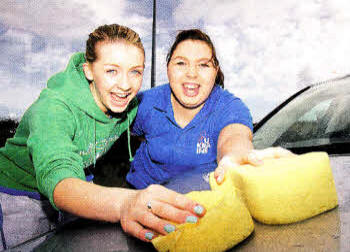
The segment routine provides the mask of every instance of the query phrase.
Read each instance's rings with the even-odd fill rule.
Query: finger
[[[275,152],[276,152],[274,148],[273,147],[269,147],[269,148],[258,150],[254,150],[254,154],[255,154],[257,158],[261,160],[269,158],[274,158],[275,156]]]
[[[195,223],[199,220],[198,219],[195,215],[188,211],[177,208],[169,204],[162,202],[156,201],[152,201],[152,213],[158,216],[163,219],[178,223],[186,223],[184,222],[191,223]]]
[[[225,169],[223,166],[218,166],[214,172],[214,177],[217,183],[220,184],[223,182],[225,175],[226,170]]]
[[[148,212],[142,214],[142,216],[136,217],[137,219],[143,226],[155,231],[161,234],[165,235],[172,232],[176,230],[176,229],[175,225],[172,224],[167,221],[160,218],[156,216],[156,215],[149,211],[146,211]]]
[[[225,175],[228,169],[238,166],[238,163],[234,162],[231,157],[227,155],[227,156],[222,157],[217,168],[214,173],[214,177],[216,180],[218,184],[220,184],[224,181]]]
[[[199,216],[203,216],[206,212],[206,210],[203,206],[196,202],[183,195],[173,191],[169,190],[170,192],[169,202],[166,203],[169,203],[175,207],[188,211],[195,214]]]
[[[294,154],[288,150],[281,147],[271,147],[264,149],[260,150],[256,150],[256,153],[260,159],[271,158],[278,158],[292,155],[296,155]]]
[[[146,190],[152,195],[157,195],[157,198],[161,201],[172,205],[175,207],[194,213],[199,216],[203,216],[206,212],[205,208],[196,202],[183,195],[159,185],[150,185]]]
[[[296,154],[295,154],[289,150],[281,147],[278,147],[274,148],[274,156],[278,158],[281,157],[296,156]]]
[[[247,156],[247,163],[250,164],[255,165],[253,166],[258,166],[263,164],[263,159],[262,161],[261,155],[258,154],[256,150],[252,150]]]
[[[127,233],[141,240],[146,242],[150,242],[154,237],[155,239],[155,235],[154,231],[151,230],[146,228],[146,229],[141,225],[138,223],[134,221],[130,221],[130,220],[120,224],[122,224],[122,226],[123,230]]]

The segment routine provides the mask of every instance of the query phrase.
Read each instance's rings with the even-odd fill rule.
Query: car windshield
[[[281,146],[290,149],[305,148],[338,144],[350,144],[350,78],[344,78],[344,79],[322,84],[316,85],[307,90],[292,100],[275,114],[261,126],[256,131],[253,139],[255,148],[259,149],[274,146]]]

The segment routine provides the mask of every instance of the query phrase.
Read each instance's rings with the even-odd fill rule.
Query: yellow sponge
[[[324,152],[312,152],[306,154],[276,159],[265,159],[263,166],[258,166],[244,165],[233,168],[228,173],[226,179],[231,178],[234,182],[235,186],[242,192],[244,200],[253,218],[263,223],[270,224],[285,224],[300,221],[311,217],[333,208],[337,206],[337,196],[333,177],[330,165],[328,154]],[[216,183],[213,177],[211,177],[211,187],[214,189],[219,187]]]
[[[200,218],[198,223],[194,224],[187,223],[177,225],[177,230],[165,236],[160,236],[152,240],[154,247],[159,251],[163,252],[167,251],[171,252],[178,251],[184,252],[188,251],[190,252],[195,251],[202,252],[206,251],[211,252],[215,252],[224,251],[232,247],[250,235],[254,228],[253,220],[244,204],[237,195],[231,180],[226,180],[221,187],[214,191],[194,191],[187,194],[187,196],[201,204],[205,207],[207,211],[204,217]]]

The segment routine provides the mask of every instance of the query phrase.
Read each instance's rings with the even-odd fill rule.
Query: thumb
[[[223,166],[219,165],[214,172],[214,177],[217,183],[220,184],[223,182],[225,175],[226,170],[225,169]]]
[[[216,180],[218,184],[220,184],[224,181],[225,175],[228,169],[229,169],[239,165],[238,164],[232,160],[230,156],[224,156],[220,161],[214,173],[214,177]]]

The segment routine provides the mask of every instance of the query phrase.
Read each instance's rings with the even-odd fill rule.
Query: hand
[[[180,223],[188,222],[195,223],[198,221],[198,217],[202,217],[205,213],[205,208],[181,194],[175,192],[160,185],[151,185],[143,190],[138,190],[133,197],[128,198],[121,207],[121,215],[120,219],[121,225],[124,231],[144,241],[148,242],[154,238],[158,234],[165,235],[175,230],[175,226],[169,222]]]
[[[258,150],[254,149],[252,150],[244,156],[238,157],[234,155],[227,155],[222,158],[219,162],[218,166],[214,172],[214,176],[218,184],[222,183],[224,179],[226,171],[231,168],[241,165],[246,164],[250,164],[256,166],[263,164],[263,159],[270,158],[279,158],[293,155],[297,155],[290,151],[281,147],[269,147],[269,148]]]

